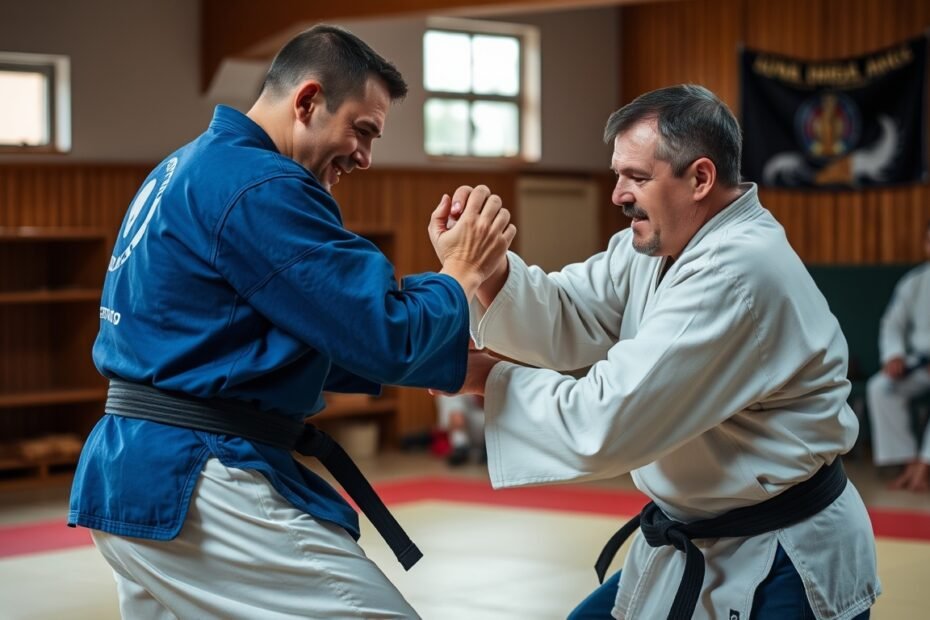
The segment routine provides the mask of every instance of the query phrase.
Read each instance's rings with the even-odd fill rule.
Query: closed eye
[[[361,122],[354,125],[355,130],[358,135],[367,139],[372,139],[381,137],[381,133],[378,127],[371,123],[365,122]]]
[[[653,178],[649,172],[641,168],[624,166],[623,168],[616,169],[611,166],[611,170],[618,179],[625,178],[640,186]]]

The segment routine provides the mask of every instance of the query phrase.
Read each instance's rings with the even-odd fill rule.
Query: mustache
[[[635,203],[624,203],[622,206],[622,211],[624,215],[628,218],[633,219],[633,218],[640,219],[648,219],[647,213],[643,210],[641,208],[637,207]]]

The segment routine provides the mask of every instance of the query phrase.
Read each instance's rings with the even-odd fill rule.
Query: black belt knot
[[[847,480],[840,457],[836,457],[832,464],[823,466],[810,478],[759,504],[736,509],[713,518],[687,523],[678,522],[670,518],[653,502],[649,502],[641,512],[614,534],[604,547],[594,566],[599,582],[603,582],[610,564],[625,540],[637,529],[641,529],[645,541],[652,547],[671,546],[685,553],[686,559],[684,572],[668,616],[668,620],[687,620],[692,617],[700,594],[705,572],[704,556],[691,540],[703,538],[742,537],[755,536],[794,525],[818,513],[836,500],[846,488]]]
[[[303,455],[316,457],[322,461],[331,456],[337,445],[334,439],[327,434],[313,426],[308,424],[303,430],[294,447],[294,450]]]
[[[681,551],[685,551],[690,538],[683,530],[685,525],[668,518],[654,503],[650,503],[641,512],[640,528],[645,540],[651,547],[672,546]]]
[[[244,401],[216,399],[204,400],[181,394],[168,393],[153,387],[113,379],[110,383],[105,410],[106,414],[141,419],[191,429],[236,436],[317,458],[339,483],[386,541],[404,568],[408,570],[422,557],[422,553],[410,539],[344,449],[328,435],[311,425],[274,411],[263,411]]]

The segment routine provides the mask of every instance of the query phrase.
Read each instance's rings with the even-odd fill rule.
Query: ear
[[[319,81],[313,79],[303,82],[296,90],[293,99],[293,107],[296,119],[305,124],[309,123],[310,118],[315,109],[319,108],[324,105],[324,100],[322,90],[322,86]]]
[[[714,187],[716,180],[716,166],[708,157],[701,157],[694,161],[690,167],[690,175],[693,187],[693,197],[695,201],[699,201],[705,198]]]

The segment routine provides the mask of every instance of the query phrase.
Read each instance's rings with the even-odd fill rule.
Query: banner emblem
[[[927,37],[920,37],[893,47],[859,57],[825,61],[809,61],[749,50],[741,51],[741,123],[744,135],[742,176],[763,186],[836,190],[896,185],[927,181],[926,65]]]

